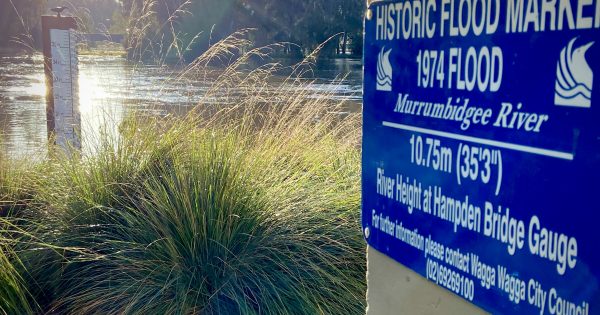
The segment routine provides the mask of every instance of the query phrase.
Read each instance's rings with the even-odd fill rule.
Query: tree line
[[[33,50],[41,48],[41,15],[46,14],[54,14],[48,10],[54,7],[63,6],[67,7],[66,15],[73,15],[77,17],[82,31],[92,33],[110,32],[109,28],[115,24],[115,15],[117,18],[122,16],[122,5],[115,0],[0,0],[0,47],[7,47]]]
[[[277,42],[287,42],[278,53],[288,55],[302,56],[329,39],[323,53],[333,56],[358,55],[362,49],[362,20],[365,7],[365,0],[156,0],[0,0],[0,45],[6,45],[11,39],[25,34],[34,46],[39,46],[39,16],[53,6],[65,5],[70,8],[70,13],[78,16],[86,32],[98,32],[127,33],[127,48],[141,57],[146,53],[158,54],[176,51],[192,58],[203,52],[208,46],[231,33],[241,29],[252,28],[257,30],[249,34],[257,45],[265,45]]]
[[[32,49],[39,46],[41,39],[40,15],[45,11],[46,0],[0,0],[0,48],[7,47],[19,47],[28,49]]]
[[[359,55],[362,50],[362,21],[365,4],[365,0],[290,0],[286,1],[274,0],[162,0],[158,1],[140,0],[121,0],[124,13],[130,17],[129,33],[133,39],[129,43],[135,47],[143,46],[147,52],[147,46],[153,46],[152,51],[159,49],[173,51],[165,48],[175,46],[184,48],[184,54],[188,57],[195,57],[217,40],[240,29],[250,28],[257,29],[249,36],[259,46],[279,42],[286,42],[290,44],[282,47],[279,53],[289,55],[302,56],[329,39],[323,52],[328,55]],[[164,45],[156,48],[156,39],[160,39]]]

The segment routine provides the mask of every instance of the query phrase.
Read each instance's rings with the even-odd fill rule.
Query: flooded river
[[[130,112],[137,111],[153,115],[180,114],[186,112],[199,101],[211,84],[197,80],[171,80],[180,74],[181,70],[176,67],[163,67],[133,64],[120,57],[79,56],[79,88],[80,108],[82,119],[82,135],[84,139],[96,137],[102,126],[118,126],[119,122]],[[14,157],[45,154],[47,144],[45,86],[42,55],[34,56],[0,56],[0,149]],[[326,94],[332,97],[350,100],[359,104],[361,99],[362,67],[360,60],[339,59],[318,63],[311,75],[314,83],[309,86],[313,95]],[[345,77],[340,81],[335,79]]]

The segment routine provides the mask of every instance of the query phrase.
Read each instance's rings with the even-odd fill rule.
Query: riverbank
[[[125,50],[119,50],[99,49],[81,49],[77,51],[79,56],[105,57],[109,56],[110,57],[122,57],[122,58],[126,57],[127,53]]]

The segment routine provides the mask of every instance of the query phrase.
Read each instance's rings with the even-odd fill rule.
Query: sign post
[[[47,106],[47,120],[48,136],[51,143],[57,145],[66,150],[75,149],[81,149],[80,133],[81,127],[78,99],[78,61],[76,49],[76,37],[77,23],[75,17],[62,17],[59,12],[58,16],[42,16],[44,66],[47,88],[46,98]]]
[[[396,0],[371,3],[365,22],[362,192],[362,223],[368,245],[442,287],[491,313],[515,314],[599,314],[600,310],[599,194],[600,190],[600,80],[593,75],[600,72],[600,0],[521,1],[505,0]]]

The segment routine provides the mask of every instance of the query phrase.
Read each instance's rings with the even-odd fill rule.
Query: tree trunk
[[[342,55],[346,55],[347,47],[347,33],[345,32],[344,31],[343,36],[342,51]]]

